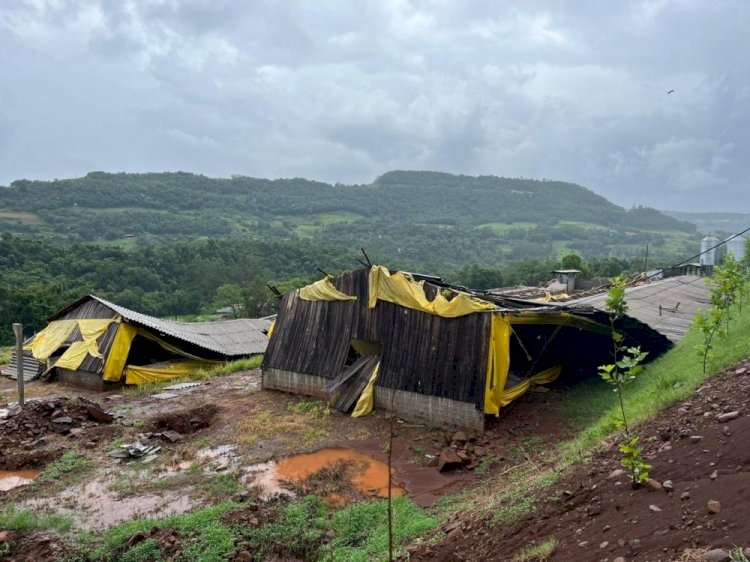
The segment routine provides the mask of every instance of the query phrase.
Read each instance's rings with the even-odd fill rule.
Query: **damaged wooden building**
[[[366,414],[374,407],[391,410],[406,419],[422,420],[433,425],[447,424],[482,429],[487,415],[494,415],[533,386],[550,382],[562,373],[569,378],[593,375],[598,365],[611,362],[611,322],[607,312],[588,305],[542,303],[449,285],[436,277],[388,270],[381,266],[374,265],[323,280],[283,296],[263,364],[263,387],[335,400],[342,410],[354,410],[354,415]],[[662,334],[632,316],[624,316],[613,326],[629,345],[639,345],[652,359],[668,349],[672,342]]]

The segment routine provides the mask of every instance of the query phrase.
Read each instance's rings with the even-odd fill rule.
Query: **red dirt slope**
[[[651,465],[651,477],[660,483],[671,479],[674,491],[633,489],[625,475],[616,476],[620,458],[616,448],[612,447],[554,487],[532,517],[508,527],[490,527],[484,522],[449,523],[444,529],[449,533],[437,546],[422,547],[411,560],[509,560],[523,548],[554,536],[559,543],[550,560],[557,561],[613,561],[620,556],[627,561],[662,562],[679,560],[687,549],[750,547],[750,360],[712,379],[697,391],[691,400],[676,405],[637,430]],[[710,512],[709,501],[719,503],[719,513]]]

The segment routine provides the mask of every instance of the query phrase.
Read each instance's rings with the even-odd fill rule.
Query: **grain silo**
[[[745,255],[746,243],[747,239],[744,235],[740,235],[735,237],[731,239],[728,238],[725,242],[726,248],[726,254],[731,253],[736,261],[742,261]]]
[[[718,238],[712,235],[710,235],[703,238],[701,242],[701,246],[700,265],[713,267],[712,266],[716,265],[718,258],[717,246],[719,242]]]

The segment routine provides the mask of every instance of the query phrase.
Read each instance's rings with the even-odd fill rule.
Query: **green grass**
[[[225,560],[234,550],[236,541],[244,541],[256,560],[272,557],[330,560],[341,562],[363,562],[386,559],[388,550],[387,519],[387,501],[377,500],[352,505],[335,513],[318,497],[309,495],[293,501],[277,501],[266,505],[267,515],[265,524],[254,526],[239,524],[233,526],[222,521],[222,516],[230,510],[246,508],[246,504],[226,502],[187,514],[161,519],[146,519],[127,522],[112,528],[99,538],[89,535],[85,537],[75,559],[104,561],[127,560],[162,560],[164,556],[155,543],[146,540],[130,548],[125,545],[135,533],[150,531],[153,527],[175,529],[181,537],[191,537],[182,542],[184,550],[179,555],[178,560],[193,562],[211,562]],[[436,528],[438,522],[404,496],[393,500],[394,518],[394,544],[398,550],[411,538]],[[219,488],[226,489],[223,482]]]
[[[588,230],[593,230],[611,232],[615,232],[615,229],[610,228],[606,226],[599,224],[578,221],[574,221],[560,220],[558,224],[562,226],[572,226],[582,228]]]
[[[504,470],[485,479],[476,487],[438,501],[434,514],[443,519],[462,510],[467,517],[486,518],[493,523],[517,521],[533,513],[536,504],[545,498],[550,486],[559,480],[563,474],[584,462],[600,447],[602,442],[621,432],[616,422],[619,414],[618,398],[609,385],[594,376],[588,381],[578,384],[568,393],[562,407],[565,414],[577,431],[575,437],[548,449],[543,454]],[[670,351],[645,366],[643,373],[625,389],[624,398],[630,425],[637,431],[638,425],[652,418],[665,408],[689,397],[709,378],[750,355],[750,341],[745,335],[750,332],[750,310],[744,316],[733,320],[729,336],[717,343],[715,355],[705,376],[695,347],[700,341],[700,335],[694,328]]]
[[[548,539],[524,548],[513,557],[512,562],[544,562],[550,559],[550,558],[557,546],[557,539],[554,537],[549,537]]]
[[[9,363],[13,352],[13,346],[4,347],[0,346],[0,365],[4,365]]]
[[[343,562],[364,562],[387,559],[388,547],[387,500],[375,500],[354,505],[335,513],[333,517],[333,527],[336,534],[330,548],[333,560]],[[393,499],[393,514],[394,544],[397,555],[401,545],[409,539],[434,529],[438,524],[438,519],[429,516],[406,497],[398,497]]]
[[[521,222],[503,223],[494,222],[482,224],[477,226],[477,228],[481,228],[486,227],[490,228],[496,232],[502,234],[514,229],[524,229],[526,230],[536,228],[537,223],[529,222]]]
[[[28,509],[17,508],[13,503],[0,510],[0,530],[21,531],[50,530],[54,530],[61,533],[67,533],[70,529],[72,525],[72,519],[62,515],[54,513],[38,513]]]
[[[84,470],[89,467],[89,462],[84,455],[69,451],[53,463],[46,467],[44,471],[37,481],[38,483],[55,482],[61,479],[66,475],[73,473],[79,474]]]

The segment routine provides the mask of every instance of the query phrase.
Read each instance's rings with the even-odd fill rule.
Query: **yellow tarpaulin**
[[[547,324],[577,327],[600,334],[611,335],[612,329],[610,325],[601,324],[583,317],[566,312],[550,315],[546,314],[530,313],[516,315],[512,315],[506,316],[511,324],[534,324],[538,325]]]
[[[53,321],[41,332],[37,335],[32,343],[28,346],[37,360],[44,361],[62,345],[77,326],[83,340],[72,343],[55,364],[56,367],[76,370],[87,356],[102,358],[97,341],[105,332],[114,319],[80,319],[78,320],[69,320]]]
[[[369,307],[374,308],[380,299],[412,309],[448,318],[458,317],[477,312],[497,309],[495,305],[464,293],[458,293],[449,301],[440,291],[431,302],[425,294],[423,281],[416,282],[410,275],[398,272],[391,275],[388,269],[382,266],[372,266],[369,273]]]
[[[132,341],[137,332],[137,328],[130,324],[121,322],[118,328],[103,371],[103,380],[108,381],[120,381],[130,349]]]
[[[332,277],[328,276],[318,281],[304,287],[299,290],[299,295],[301,299],[309,301],[342,301],[357,300],[356,296],[348,295],[337,290],[332,282]]]
[[[269,340],[270,340],[273,334],[274,328],[275,330],[276,320],[273,320],[267,332],[267,336]]]
[[[365,416],[372,412],[374,405],[374,400],[375,386],[379,370],[380,362],[375,367],[367,385],[360,396],[352,414],[351,417],[355,418]]]
[[[186,376],[194,373],[198,370],[204,368],[209,368],[217,363],[203,361],[189,360],[183,361],[143,366],[138,366],[130,365],[125,368],[125,380],[126,384],[140,384],[163,381],[178,377]]]
[[[524,380],[510,388],[504,390],[501,400],[501,406],[506,406],[529,390],[531,386],[536,385],[547,384],[554,381],[559,375],[561,371],[561,367],[557,366],[538,373]]]
[[[503,403],[503,392],[506,384],[510,361],[510,324],[507,317],[498,314],[493,314],[491,322],[488,365],[487,364],[484,414],[497,414]]]
[[[46,328],[37,334],[29,345],[24,348],[32,351],[32,355],[37,361],[42,362],[46,361],[66,340],[77,326],[77,320],[57,320],[49,323]]]

